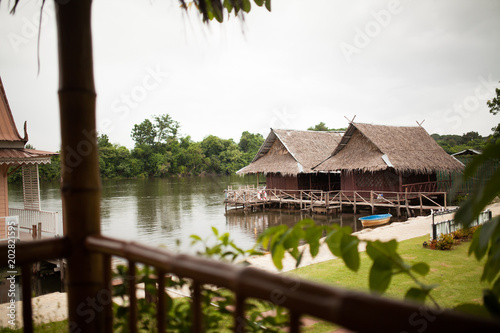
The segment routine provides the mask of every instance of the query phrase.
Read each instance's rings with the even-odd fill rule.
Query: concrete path
[[[432,222],[432,218],[428,216],[426,217],[420,217],[412,218],[405,222],[395,222],[388,225],[375,228],[364,229],[353,234],[357,235],[362,240],[375,240],[388,241],[392,239],[399,241],[405,240],[430,234]],[[300,250],[306,248],[301,263],[299,267],[302,267],[321,262],[331,260],[336,258],[329,250],[327,245],[323,243],[320,248],[318,255],[314,258],[311,257],[307,245],[302,246]],[[270,254],[258,257],[253,257],[248,260],[252,266],[273,272],[278,272],[273,263]],[[295,269],[296,262],[294,258],[286,253],[283,263],[283,272]],[[359,250],[364,251],[366,246],[366,242],[360,242]],[[439,220],[449,219],[453,216],[451,214],[441,216]]]

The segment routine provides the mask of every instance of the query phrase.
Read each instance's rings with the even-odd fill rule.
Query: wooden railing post
[[[399,218],[401,216],[401,212],[400,197],[399,193],[397,193],[397,213]]]
[[[37,239],[42,239],[42,224],[40,221],[38,224],[37,233],[38,231],[37,235]]]
[[[356,200],[357,192],[355,191],[353,191],[354,197],[353,195],[354,201],[353,205],[354,215],[356,215]]]

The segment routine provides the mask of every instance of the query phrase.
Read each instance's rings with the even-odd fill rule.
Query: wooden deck
[[[340,213],[347,207],[352,208],[355,214],[359,209],[368,208],[374,213],[376,208],[383,208],[394,209],[399,217],[404,209],[409,217],[412,211],[417,210],[421,213],[425,210],[447,209],[447,192],[394,192],[372,191],[328,191],[306,190],[283,190],[246,187],[234,190],[230,187],[225,192],[225,205],[226,211],[233,209],[256,210],[271,207],[297,209],[319,213]]]

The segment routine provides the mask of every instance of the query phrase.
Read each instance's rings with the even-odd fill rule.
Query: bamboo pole
[[[61,138],[61,194],[63,210],[63,220],[64,232],[69,241],[71,249],[67,257],[67,270],[66,289],[68,293],[68,321],[71,331],[94,332],[103,332],[105,325],[104,317],[105,311],[96,311],[88,306],[89,299],[99,301],[99,292],[105,289],[102,255],[89,252],[85,246],[85,239],[90,235],[100,235],[100,202],[101,186],[98,165],[98,155],[96,135],[96,97],[93,74],[91,23],[91,0],[81,0],[65,2],[55,1],[58,39],[59,69],[59,94]],[[88,315],[82,315],[83,311],[87,311]]]

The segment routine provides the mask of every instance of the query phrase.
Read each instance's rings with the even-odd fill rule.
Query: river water
[[[197,250],[191,246],[190,235],[195,234],[205,238],[212,234],[211,227],[215,227],[221,232],[228,232],[240,248],[247,249],[253,246],[259,233],[271,226],[282,224],[292,226],[298,221],[309,216],[300,212],[274,211],[247,213],[231,211],[226,215],[223,202],[225,189],[230,185],[234,187],[256,184],[256,177],[248,175],[246,176],[227,176],[139,179],[104,180],[102,184],[101,217],[101,228],[104,235],[141,242],[153,246],[161,246],[171,250],[193,253]],[[59,183],[41,183],[41,210],[62,212]],[[362,228],[352,214],[344,214],[340,216],[321,216],[316,214],[313,218],[319,223],[337,223],[343,225],[349,225],[355,230]],[[22,186],[18,184],[9,184],[9,206],[15,208],[23,208]]]
[[[224,200],[224,191],[229,185],[235,188],[248,185],[255,185],[257,181],[256,176],[229,176],[141,179],[103,180],[102,186],[101,215],[101,230],[104,235],[127,240],[136,241],[153,246],[161,246],[168,250],[194,254],[203,247],[192,247],[190,235],[196,234],[213,245],[212,226],[223,232],[229,232],[236,245],[245,250],[253,247],[259,234],[267,228],[282,224],[292,226],[301,219],[312,217],[305,213],[282,210],[246,213],[241,210],[225,213]],[[59,183],[41,183],[40,189],[42,211],[58,211],[61,220],[62,216],[62,208]],[[32,288],[35,296],[62,290],[63,286],[57,275],[50,275],[33,280]],[[316,223],[327,224],[335,223],[343,226],[350,225],[354,232],[362,228],[355,215],[346,213],[336,216],[312,215]],[[22,184],[9,184],[9,207],[14,208],[23,208]],[[0,303],[9,301],[3,297],[6,286],[0,283]]]

